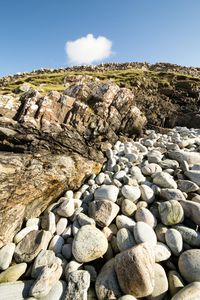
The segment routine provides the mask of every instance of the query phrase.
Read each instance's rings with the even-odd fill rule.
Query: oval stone
[[[184,212],[182,207],[178,201],[176,200],[171,200],[169,201],[161,202],[158,207],[159,212],[162,223],[166,225],[173,225],[182,222],[184,216]]]
[[[192,249],[184,252],[180,255],[178,263],[179,270],[184,279],[188,282],[200,281],[200,249]]]
[[[168,246],[171,250],[174,255],[178,256],[182,250],[183,248],[183,242],[181,234],[175,229],[170,229],[172,228],[168,229],[165,235],[165,239]]]
[[[182,289],[171,298],[171,300],[196,300],[200,299],[199,294],[200,296],[200,282],[194,282],[189,284]]]
[[[128,199],[134,202],[135,202],[140,198],[141,194],[140,188],[137,186],[133,186],[125,185],[123,186],[121,191],[123,196]]]
[[[157,242],[157,238],[155,233],[153,229],[146,223],[139,221],[141,222],[137,222],[133,230],[135,239],[138,244],[146,242],[148,242],[153,246],[155,246]]]

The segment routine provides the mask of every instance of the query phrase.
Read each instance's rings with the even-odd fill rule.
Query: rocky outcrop
[[[133,93],[129,90],[108,82],[103,83],[97,80],[80,76],[62,94],[56,91],[51,92],[44,96],[33,90],[26,91],[21,97],[2,96],[0,103],[0,186],[1,191],[0,200],[0,246],[6,242],[11,241],[14,235],[19,229],[25,219],[38,216],[48,205],[59,197],[68,189],[76,190],[87,177],[100,171],[104,158],[102,151],[106,149],[108,143],[114,143],[120,135],[133,137],[140,134],[146,121],[145,117],[135,105]]]

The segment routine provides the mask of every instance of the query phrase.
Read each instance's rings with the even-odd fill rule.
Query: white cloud
[[[65,46],[65,48],[69,63],[73,65],[92,64],[92,63],[97,61],[101,61],[106,58],[107,58],[111,55],[112,43],[110,40],[103,36],[98,36],[96,39],[92,34],[88,34],[85,36],[73,41],[68,41]]]

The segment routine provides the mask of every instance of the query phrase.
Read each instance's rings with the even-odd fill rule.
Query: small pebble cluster
[[[40,217],[29,219],[26,223],[24,228],[15,235],[13,242],[5,245],[0,250],[0,299],[5,300],[39,299],[46,300],[88,300],[96,299],[103,300],[110,299],[131,300],[138,299],[159,300],[163,299],[182,300],[200,299],[200,234],[199,230],[200,220],[200,130],[177,127],[164,134],[157,133],[152,130],[147,130],[141,139],[124,143],[118,141],[113,148],[106,151],[107,159],[100,174],[94,175],[76,192],[68,191],[57,202],[50,205]]]

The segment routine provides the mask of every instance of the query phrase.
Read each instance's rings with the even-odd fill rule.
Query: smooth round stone
[[[113,236],[111,240],[110,244],[114,253],[119,253],[120,251],[117,244],[117,237],[115,236]]]
[[[130,171],[131,175],[131,178],[136,179],[138,183],[141,183],[145,181],[145,177],[144,176],[141,172],[140,168],[136,166],[133,166]]]
[[[192,249],[184,252],[180,255],[178,263],[179,270],[184,279],[188,282],[200,281],[200,249]]]
[[[124,215],[118,215],[116,218],[116,225],[118,229],[124,228],[131,229],[129,230],[133,229],[133,228],[135,225],[136,224],[134,220],[129,217],[128,217]]]
[[[181,234],[184,242],[192,246],[196,247],[200,247],[200,232],[198,232],[191,228],[187,227],[183,225],[175,225],[173,228],[179,231]]]
[[[195,183],[189,180],[179,180],[177,181],[178,187],[182,192],[191,193],[189,192],[194,192],[199,190],[199,186]]]
[[[102,186],[95,190],[94,195],[95,200],[109,200],[113,202],[116,202],[118,196],[119,190],[115,185],[102,185]]]
[[[135,219],[137,222],[141,221],[146,223],[153,228],[157,225],[157,221],[153,214],[146,208],[142,208],[144,207],[137,209],[136,213],[135,214]]]
[[[70,260],[72,256],[72,244],[64,244],[62,248],[62,255],[68,260]]]
[[[96,259],[101,257],[106,253],[108,246],[108,242],[104,234],[98,229],[95,226],[91,225],[85,225],[79,229],[73,241],[72,248],[72,252],[75,258],[78,262],[88,262]]]
[[[102,172],[98,174],[95,179],[96,184],[101,185],[104,183],[105,176],[106,175]]]
[[[26,235],[32,231],[37,230],[38,230],[38,226],[37,225],[33,225],[33,226],[26,227],[17,233],[14,238],[14,243],[16,244],[20,242]]]
[[[55,235],[52,239],[49,245],[48,249],[54,251],[55,253],[56,254],[57,254],[61,253],[62,247],[64,244],[64,240],[61,236],[57,235]]]
[[[188,152],[187,150],[187,152],[183,150],[178,150],[180,151],[173,151],[168,153],[169,157],[178,161],[178,162],[187,161],[188,164],[192,164],[191,165],[200,163],[200,153],[196,152]]]
[[[96,281],[97,277],[97,272],[94,266],[90,265],[84,265],[84,269],[89,272],[91,281],[94,282]]]
[[[171,300],[198,300],[200,299],[199,294],[200,296],[200,282],[193,282],[189,284],[182,289],[171,298]]]
[[[136,204],[132,202],[132,201],[128,199],[124,199],[122,202],[121,207],[122,213],[127,216],[130,217],[132,216],[137,209],[137,208]]]
[[[168,188],[177,189],[177,184],[171,175],[165,172],[158,172],[158,174],[157,172],[153,178],[153,183],[158,185],[159,186],[164,188]]]
[[[73,214],[75,209],[74,204],[74,199],[67,199],[65,200],[64,200],[58,208],[57,210],[57,214],[64,217],[71,217]]]
[[[15,244],[13,243],[9,243],[5,245],[0,249],[0,270],[6,270],[9,266],[11,263],[12,259],[15,249]]]
[[[147,208],[148,206],[147,202],[143,201],[138,201],[136,205],[137,207],[137,209],[143,208]]]
[[[26,223],[26,227],[33,226],[35,225],[38,226],[40,225],[40,218],[31,218],[29,219],[28,219]]]
[[[79,213],[77,219],[80,225],[80,226],[89,225],[95,225],[95,223],[94,219],[93,219],[89,217],[85,214],[83,213]]]
[[[200,217],[199,219],[200,213],[200,203],[197,203],[192,201],[184,200],[180,200],[179,202],[181,205],[184,211],[184,215],[189,218],[195,223],[200,226]]]
[[[55,217],[54,213],[50,212],[49,213],[44,215],[41,220],[41,226],[43,230],[49,231],[53,234],[55,233],[56,229],[56,224]]]
[[[152,203],[154,201],[155,197],[154,192],[148,185],[142,184],[141,186],[140,184],[141,198],[142,200],[147,202],[148,203]]]
[[[141,192],[139,186],[134,186],[124,185],[121,190],[122,194],[125,198],[130,200],[134,202],[135,202],[140,198],[141,194]]]
[[[180,203],[176,200],[169,200],[171,201],[160,202],[158,208],[161,220],[164,225],[174,225],[182,222],[184,217],[184,212],[182,207]]]
[[[120,251],[122,251],[127,250],[127,249],[132,247],[136,244],[133,236],[130,230],[126,229],[127,228],[124,228],[120,229],[117,233],[117,245]]]
[[[116,180],[123,181],[124,176],[128,175],[127,174],[124,170],[120,170],[119,172],[115,173],[114,177]]]
[[[63,233],[67,226],[68,222],[67,218],[61,217],[58,221],[56,225],[56,233],[57,235],[61,235]]]
[[[173,228],[169,229],[168,229],[165,235],[165,238],[167,246],[168,246],[174,255],[178,256],[181,252],[183,248],[183,242],[181,234],[175,229],[171,229]]]
[[[28,298],[30,289],[34,281],[32,280],[29,280],[25,281],[21,281],[11,282],[1,283],[0,286],[0,294],[1,300],[23,300]]]
[[[65,294],[66,287],[66,283],[63,281],[58,281],[52,288],[48,294],[48,295],[39,299],[44,300],[50,300],[63,299],[63,298]],[[35,298],[29,298],[31,299],[30,300],[32,299],[37,299]],[[26,299],[27,300],[29,300],[30,299]]]
[[[68,238],[72,235],[72,225],[69,225],[63,232],[61,236],[66,240]]]
[[[141,169],[143,174],[147,176],[151,176],[153,174],[160,172],[162,172],[162,169],[158,164],[154,163],[150,163],[146,164],[146,165],[141,168],[143,169]]]
[[[155,246],[157,243],[157,238],[155,233],[153,229],[147,223],[143,222],[139,221],[141,222],[137,222],[133,229],[134,235],[134,237],[136,241],[136,243],[140,244],[141,243],[148,242],[153,246]]]
[[[168,282],[166,274],[164,269],[161,265],[156,263],[155,265],[154,263],[154,267],[155,279],[154,277],[155,282],[153,291],[150,296],[147,296],[147,299],[150,300],[160,300],[164,299],[165,296],[168,290]]]
[[[184,173],[188,178],[199,186],[200,186],[200,171],[198,170],[199,171],[193,170],[188,170],[190,171],[185,171]]]
[[[161,168],[166,169],[177,169],[179,167],[179,163],[175,160],[167,159],[164,160],[163,159],[160,163]]]
[[[160,196],[165,200],[185,200],[185,197],[182,192],[178,189],[170,189],[166,188],[168,189],[161,189],[161,191]]]
[[[125,294],[129,294],[137,298],[145,297],[153,292],[154,286],[154,262],[155,258],[153,253],[152,248],[147,242],[142,244],[138,245],[122,252],[116,255],[114,264],[119,284],[123,293]]]
[[[25,263],[19,263],[21,264],[16,264],[10,267],[6,270],[1,273],[0,274],[0,283],[7,282],[12,282],[16,281],[25,273],[27,266],[27,264]]]
[[[184,287],[184,283],[183,280],[178,272],[174,270],[170,270],[168,274],[169,290],[171,297],[172,297],[179,291]]]
[[[165,239],[165,234],[168,229],[166,226],[161,223],[160,223],[155,227],[155,231],[157,238],[160,242],[164,243],[166,242]]]
[[[119,285],[117,280],[116,275],[114,268],[114,258],[105,263],[97,277],[95,284],[95,288],[98,299],[99,300],[103,300],[108,298],[109,297],[113,297],[111,298],[115,299],[121,296],[122,293],[121,293]]]
[[[169,248],[163,243],[159,242],[158,241],[154,249],[155,255],[155,262],[158,262],[156,263],[167,260],[171,256],[171,252]]]

